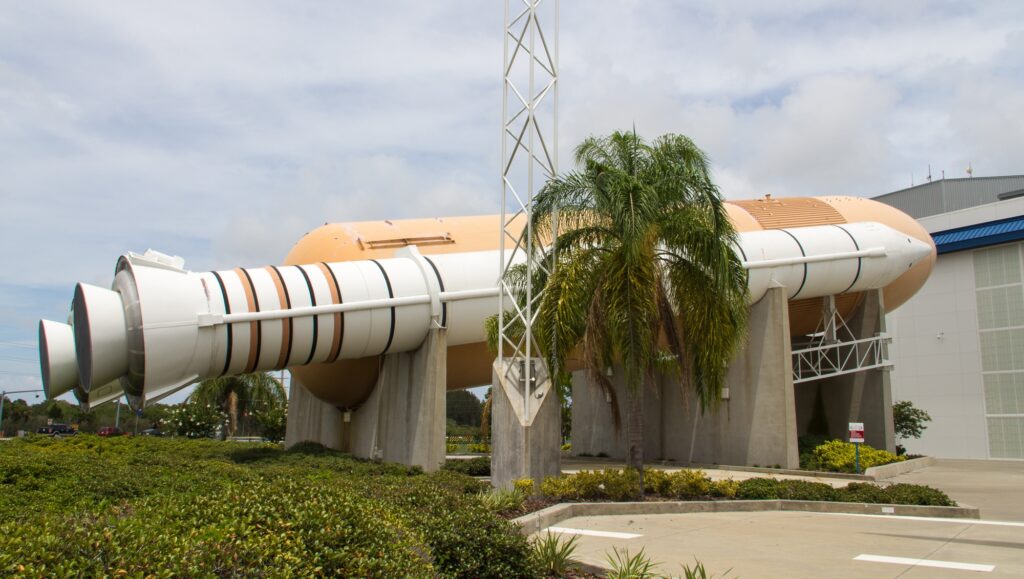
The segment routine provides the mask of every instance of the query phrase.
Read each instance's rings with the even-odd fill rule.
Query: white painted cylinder
[[[104,384],[118,378],[127,372],[128,347],[124,311],[124,305],[118,292],[86,284],[78,283],[72,304],[75,333],[75,344],[79,374],[85,391],[89,391],[92,384]]]
[[[39,324],[38,335],[42,382],[44,394],[47,399],[52,399],[72,390],[80,383],[75,348],[73,331],[71,325],[42,319]]]
[[[414,350],[422,344],[432,324],[447,327],[449,347],[485,341],[483,322],[497,310],[498,251],[421,255],[411,247],[392,258],[192,273],[179,268],[181,263],[160,254],[126,255],[118,263],[113,292],[81,285],[75,301],[75,335],[80,369],[98,384],[122,374],[126,394],[154,401],[200,379],[367,357]],[[787,287],[790,299],[818,297],[884,287],[931,253],[931,246],[876,222],[743,232],[735,248],[749,271],[750,301],[757,302],[775,282]],[[83,353],[91,357],[88,365],[81,362]]]

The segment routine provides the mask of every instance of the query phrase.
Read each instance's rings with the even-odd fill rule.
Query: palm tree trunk
[[[233,389],[228,396],[229,431],[229,436],[235,436],[237,430],[238,416],[238,395]]]
[[[644,497],[644,481],[643,477],[644,459],[644,440],[643,389],[642,385],[628,393],[627,425],[627,454],[628,466],[637,470],[640,478],[640,497]]]

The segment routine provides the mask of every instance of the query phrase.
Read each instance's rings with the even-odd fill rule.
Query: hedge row
[[[0,566],[0,575],[45,576],[290,576],[529,577],[536,573],[527,542],[512,524],[494,515],[481,501],[482,483],[450,471],[427,475],[417,469],[359,461],[312,444],[286,451],[272,445],[222,443],[217,441],[144,438],[103,438],[81,436],[58,440],[42,438],[13,441],[0,445]]]
[[[942,506],[956,506],[955,502],[940,490],[921,485],[899,484],[883,487],[868,483],[851,483],[843,488],[834,488],[828,484],[799,480],[763,478],[753,478],[737,482],[733,480],[712,481],[702,470],[683,470],[671,472],[649,469],[644,469],[645,494],[681,500],[737,499],[750,500],[771,500],[776,499],[845,502]],[[640,477],[635,469],[610,469],[602,471],[582,471],[572,475],[546,478],[540,488],[540,493],[555,500],[586,501],[606,500],[615,501],[635,500],[640,494]]]

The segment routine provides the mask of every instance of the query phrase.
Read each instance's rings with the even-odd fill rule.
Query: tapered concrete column
[[[747,342],[730,366],[725,385],[728,390],[728,398],[721,400],[717,408],[701,413],[699,402],[691,392],[685,393],[686,403],[680,406],[678,389],[664,384],[666,403],[663,410],[666,431],[665,440],[667,456],[682,462],[708,464],[778,466],[797,469],[799,465],[787,294],[785,287],[777,286],[772,288],[750,311]]]
[[[285,440],[286,448],[302,442],[314,442],[338,450],[344,450],[342,443],[343,413],[333,406],[322,401],[311,394],[293,374],[290,387]]]
[[[892,413],[892,396],[889,370],[882,368],[877,368],[821,380],[821,390],[829,424],[830,436],[843,440],[848,439],[848,422],[862,422],[865,428],[865,443],[873,447],[895,452],[895,440]],[[846,325],[854,339],[866,339],[885,332],[885,314],[882,290],[866,291],[860,304],[846,320]]]
[[[436,327],[430,330],[424,344],[414,352],[392,354],[384,357],[379,378],[371,395],[357,410],[351,413],[351,452],[356,456],[420,467],[429,472],[438,470],[445,460],[447,330]]]
[[[524,478],[532,478],[538,486],[544,477],[560,475],[561,423],[560,406],[557,393],[553,388],[543,361],[535,358],[534,375],[538,386],[532,388],[528,402],[524,397],[524,384],[518,380],[519,373],[514,370],[510,377],[499,365],[500,361],[496,360],[492,376],[492,396],[491,479],[494,486],[501,489],[511,488],[513,481]]]

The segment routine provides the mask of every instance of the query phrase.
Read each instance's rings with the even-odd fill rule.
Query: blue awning
[[[1024,239],[1024,215],[1011,218],[934,233],[932,237],[936,245],[938,254],[948,253],[989,246],[1016,241]]]

